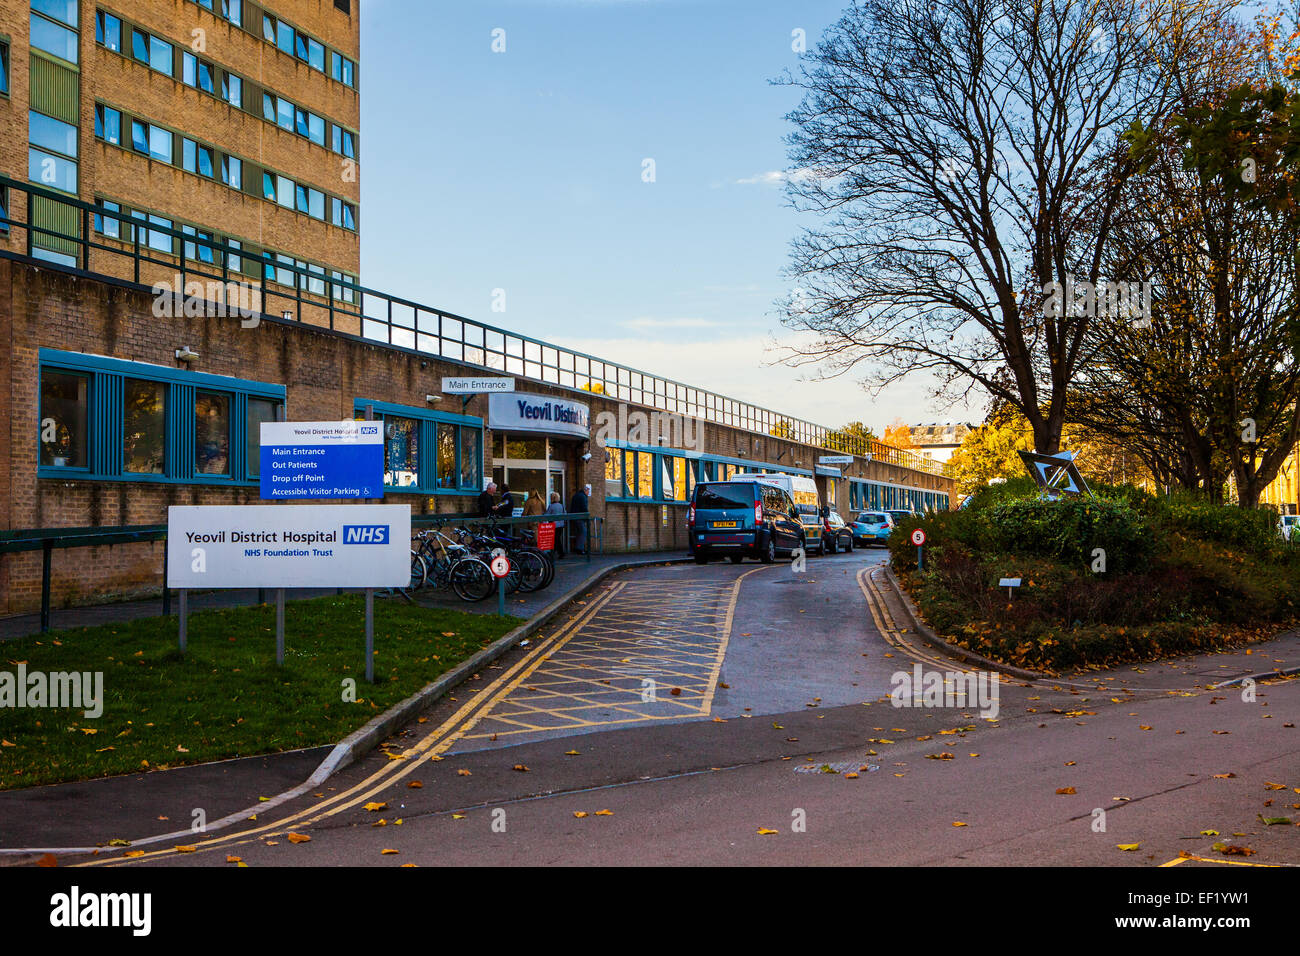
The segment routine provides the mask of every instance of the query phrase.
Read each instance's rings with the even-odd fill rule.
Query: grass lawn
[[[285,666],[275,666],[275,605],[194,612],[190,616],[187,655],[178,654],[177,618],[146,618],[0,643],[0,669],[16,676],[18,663],[25,662],[27,672],[103,672],[103,713],[96,719],[85,718],[83,709],[0,709],[0,789],[14,789],[336,743],[390,706],[407,697],[522,622],[519,618],[415,607],[394,600],[375,600],[375,685],[365,683],[364,597],[350,594],[291,603],[286,608]],[[348,681],[355,681],[355,702],[344,700]]]

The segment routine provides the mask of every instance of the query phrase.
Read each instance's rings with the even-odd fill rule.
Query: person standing
[[[588,547],[588,520],[575,520],[573,553],[586,555]],[[589,498],[591,490],[591,485],[587,484],[573,495],[570,506],[570,513],[579,514],[589,513]]]
[[[523,510],[523,516],[538,516],[543,515],[546,509],[546,505],[543,501],[538,490],[532,489],[528,495]]]
[[[484,518],[490,517],[494,514],[496,506],[496,496],[497,486],[495,482],[490,481],[483,492],[478,496],[477,507],[477,516]]]
[[[494,512],[497,517],[509,518],[513,517],[514,503],[514,498],[508,486],[504,483],[500,486],[501,494],[501,500],[496,506]]]
[[[556,559],[563,558],[565,553],[563,536],[565,524],[563,520],[555,520],[554,548]],[[559,492],[551,492],[550,501],[545,513],[549,515],[559,515],[564,513],[564,506]]]

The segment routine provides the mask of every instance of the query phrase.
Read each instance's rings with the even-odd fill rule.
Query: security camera
[[[185,346],[175,351],[175,356],[177,360],[188,362],[199,360],[199,353],[188,346]]]
[[[593,455],[589,452],[582,454],[580,459],[584,462],[590,461]]]
[[[442,400],[442,396],[429,394],[426,397],[426,402],[430,404],[439,404]]]

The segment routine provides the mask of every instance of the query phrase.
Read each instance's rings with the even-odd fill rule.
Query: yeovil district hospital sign
[[[410,578],[411,511],[409,505],[171,506],[168,510],[167,564],[168,587],[181,589],[341,587],[360,588],[406,587]]]

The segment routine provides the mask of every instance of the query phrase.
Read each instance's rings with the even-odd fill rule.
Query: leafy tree
[[[950,464],[959,494],[971,494],[994,479],[1009,479],[1025,475],[1025,466],[1018,454],[1019,450],[1033,451],[1033,433],[1026,418],[1016,409],[1010,406],[1003,406],[990,414],[983,425],[967,432],[960,446],[952,455]]]

